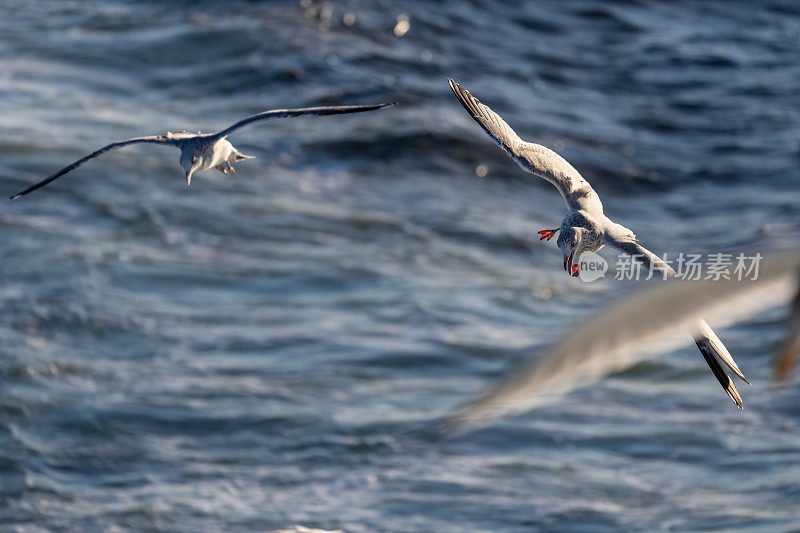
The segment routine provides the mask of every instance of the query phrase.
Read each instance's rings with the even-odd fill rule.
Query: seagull
[[[791,377],[796,368],[800,351],[800,286],[791,304],[791,310],[790,329],[783,343],[778,357],[775,363],[775,377],[779,380],[786,380]]]
[[[763,258],[757,279],[740,281],[732,279],[690,281],[675,280],[641,292],[597,312],[571,330],[559,341],[522,364],[484,394],[444,418],[443,427],[452,433],[466,428],[485,425],[502,416],[517,414],[553,401],[568,391],[624,369],[641,360],[683,344],[686,327],[690,327],[698,315],[712,313],[722,324],[727,325],[746,318],[760,311],[786,302],[796,293],[791,311],[796,312],[800,294],[800,250]]]
[[[568,210],[559,228],[539,230],[540,240],[550,240],[558,233],[557,246],[561,249],[564,269],[574,277],[580,274],[579,256],[585,252],[596,252],[606,244],[631,255],[647,269],[663,271],[667,276],[676,276],[675,271],[661,259],[641,245],[631,230],[613,221],[604,214],[600,198],[588,182],[565,159],[546,147],[522,140],[502,118],[453,80],[448,78],[450,86],[457,99],[472,117],[501,148],[525,170],[545,179],[557,188],[565,200]],[[749,384],[724,345],[705,321],[699,319],[692,329],[694,340],[717,380],[737,407],[743,408],[742,399],[730,375],[725,372],[720,362],[728,366],[736,375]]]
[[[335,115],[370,111],[393,105],[395,103],[383,103],[372,105],[331,106],[270,110],[250,116],[216,133],[204,134],[200,132],[196,134],[185,132],[168,132],[162,135],[139,137],[113,142],[63,168],[54,174],[22,191],[8,198],[15,200],[50,183],[80,166],[84,163],[107,152],[133,144],[144,143],[174,146],[181,150],[180,163],[185,172],[188,187],[191,183],[192,176],[195,172],[214,168],[225,174],[235,174],[233,163],[252,158],[239,152],[227,139],[230,134],[243,127],[257,121],[306,115]]]

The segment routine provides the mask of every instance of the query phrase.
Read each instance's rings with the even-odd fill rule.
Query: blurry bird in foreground
[[[722,325],[741,320],[761,310],[787,301],[796,294],[792,307],[794,315],[785,347],[794,346],[794,352],[786,348],[779,364],[785,367],[795,361],[800,333],[800,251],[764,258],[757,280],[673,281],[638,294],[596,314],[570,332],[561,341],[513,371],[506,379],[447,418],[446,426],[452,430],[485,424],[498,417],[522,412],[553,400],[568,390],[590,383],[610,373],[623,370],[648,355],[668,350],[680,345],[684,329],[692,324],[700,314],[717,317]]]
[[[776,362],[775,371],[775,377],[779,380],[788,380],[795,372],[800,352],[800,288],[791,304],[791,320],[789,333],[783,344]]]
[[[87,161],[112,150],[133,144],[145,143],[175,146],[181,150],[180,163],[184,170],[188,186],[194,172],[214,168],[225,174],[236,174],[232,163],[254,157],[241,154],[227,139],[228,135],[240,128],[257,121],[306,115],[332,115],[365,112],[393,105],[392,102],[372,105],[330,106],[266,111],[246,118],[219,132],[210,134],[181,132],[177,133],[168,132],[163,135],[140,137],[114,142],[82,158],[34,185],[8,198],[14,200],[46,185],[78,167]]]
[[[557,243],[562,252],[564,269],[574,277],[580,274],[580,255],[585,252],[596,252],[607,244],[632,256],[646,269],[657,270],[674,277],[676,272],[660,258],[641,245],[631,230],[613,221],[604,214],[600,198],[587,181],[563,158],[548,148],[534,143],[523,141],[502,118],[453,80],[448,79],[450,86],[457,99],[472,117],[501,148],[525,170],[545,179],[557,188],[567,204],[568,212],[559,228],[539,231],[540,237],[549,241],[555,234],[560,232]],[[720,384],[737,407],[742,408],[742,399],[731,377],[724,370],[723,363],[745,382],[749,383],[720,339],[702,318],[698,317],[694,324],[689,324],[695,343]]]

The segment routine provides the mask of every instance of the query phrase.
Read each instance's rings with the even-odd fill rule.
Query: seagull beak
[[[193,167],[190,171],[186,172],[186,175],[187,187],[190,186],[193,173],[195,170]]]
[[[564,264],[564,269],[569,272],[572,273],[574,272],[573,265],[574,249],[570,254],[566,260]]]

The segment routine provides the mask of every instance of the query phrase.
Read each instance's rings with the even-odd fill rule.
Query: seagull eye
[[[196,163],[198,158],[196,157],[198,156],[194,156],[193,158],[192,156],[191,163],[194,164]]]

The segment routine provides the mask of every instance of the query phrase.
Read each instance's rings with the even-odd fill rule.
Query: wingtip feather
[[[715,348],[708,338],[696,338],[695,342],[711,370],[714,375],[729,397],[739,409],[743,409],[743,401],[730,375],[725,372],[716,355]]]
[[[740,410],[744,409],[743,408],[743,402],[741,397],[733,382],[729,376],[729,382],[727,387],[725,387],[725,391],[729,397]]]
[[[485,128],[487,127],[483,122],[487,119],[479,106],[481,105],[480,101],[469,92],[452,79],[448,78],[451,89],[458,100],[471,116]]]

